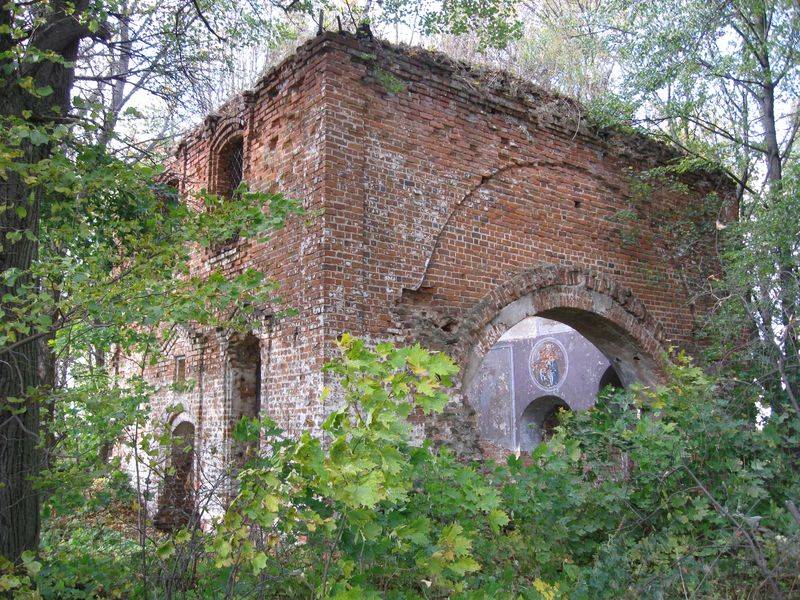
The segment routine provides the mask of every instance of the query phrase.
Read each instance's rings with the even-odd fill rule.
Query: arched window
[[[223,146],[218,155],[217,159],[216,172],[215,191],[218,195],[228,198],[232,197],[238,187],[243,182],[244,164],[244,149],[242,137],[235,137]]]
[[[159,529],[167,531],[176,529],[187,525],[191,520],[194,514],[194,456],[195,430],[194,425],[188,422],[182,422],[173,430],[171,444],[167,461],[167,467],[160,496],[159,508],[155,520],[155,524]]]
[[[528,405],[519,420],[518,427],[518,446],[520,450],[529,451],[533,449],[540,443],[552,437],[558,424],[559,413],[563,410],[571,410],[565,401],[556,396],[550,395],[537,398]]]

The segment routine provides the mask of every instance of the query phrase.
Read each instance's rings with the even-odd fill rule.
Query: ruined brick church
[[[514,443],[479,425],[483,406],[468,394],[488,352],[508,330],[529,317],[543,317],[572,327],[601,352],[622,384],[659,382],[663,353],[671,346],[694,349],[693,330],[705,307],[687,283],[713,274],[714,222],[734,215],[729,184],[719,174],[700,172],[681,175],[679,182],[651,182],[644,193],[637,177],[645,170],[670,164],[678,155],[671,149],[641,135],[592,127],[578,103],[498,73],[475,70],[431,52],[327,32],[309,41],[247,91],[207,117],[176,149],[170,175],[184,198],[204,188],[225,195],[243,178],[254,190],[281,192],[302,202],[309,216],[294,219],[267,241],[239,240],[195,258],[195,273],[219,268],[230,274],[252,266],[275,279],[286,305],[298,310],[296,317],[265,316],[259,327],[243,337],[213,331],[187,332],[176,341],[167,360],[151,368],[147,378],[161,386],[152,406],[152,422],[169,428],[193,446],[194,455],[175,455],[176,468],[197,487],[211,464],[210,448],[219,452],[216,462],[230,461],[232,424],[243,415],[268,415],[290,434],[318,428],[326,413],[324,363],[335,355],[335,339],[345,330],[373,341],[417,342],[449,353],[461,366],[461,384],[444,416],[418,425],[421,435],[450,443],[467,454],[490,454]],[[184,379],[195,381],[191,391],[175,392],[167,384]],[[182,414],[169,414],[167,406],[182,404]]]

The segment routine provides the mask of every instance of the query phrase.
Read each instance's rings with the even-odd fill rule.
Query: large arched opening
[[[557,400],[571,410],[586,410],[595,404],[598,392],[608,385],[625,388],[635,382],[652,387],[663,380],[663,353],[660,341],[661,328],[650,318],[643,305],[634,299],[632,294],[600,276],[563,268],[544,268],[520,275],[485,298],[462,322],[456,355],[463,366],[462,395],[474,411],[482,440],[509,450],[526,449],[543,438]]]

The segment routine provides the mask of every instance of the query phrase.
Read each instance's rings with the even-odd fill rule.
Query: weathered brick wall
[[[183,141],[176,154],[176,172],[184,196],[225,179],[219,156],[236,134],[244,136],[244,178],[256,189],[279,191],[302,200],[313,216],[295,220],[267,242],[240,240],[220,255],[195,257],[195,271],[221,268],[230,273],[252,265],[276,278],[287,304],[299,310],[297,317],[268,321],[255,333],[261,340],[261,409],[292,434],[317,426],[325,410],[317,400],[324,379],[319,368],[334,352],[333,340],[345,330],[371,339],[416,340],[452,352],[468,373],[501,333],[525,316],[545,312],[574,326],[624,364],[629,378],[654,376],[658,353],[672,343],[691,348],[696,312],[702,310],[686,285],[687,277],[705,277],[712,268],[713,221],[728,214],[720,199],[708,200],[709,194],[729,195],[723,179],[707,173],[682,176],[681,187],[659,182],[645,192],[632,182],[642,169],[663,165],[676,157],[668,148],[641,137],[590,128],[579,105],[498,74],[480,73],[419,49],[402,49],[344,34],[324,34],[307,43],[248,93],[231,101]],[[180,399],[202,435],[223,446],[230,424],[226,398],[226,335],[203,331],[204,337],[183,342],[191,379],[203,378],[202,392],[160,394],[152,413],[160,419],[166,405]],[[428,434],[474,446],[475,428],[456,398],[449,418],[428,426]],[[153,381],[164,381],[166,362],[149,372]],[[689,220],[705,228],[694,239]]]
[[[583,332],[611,356],[628,379],[655,380],[659,354],[672,344],[694,350],[693,329],[703,304],[686,285],[688,278],[702,279],[715,269],[712,250],[715,218],[732,214],[722,200],[730,196],[730,187],[722,178],[708,174],[687,175],[677,182],[654,179],[645,188],[639,181],[642,170],[665,165],[677,157],[668,148],[642,137],[591,129],[575,103],[493,73],[479,73],[427,52],[395,49],[377,42],[338,37],[329,41],[329,78],[324,101],[334,112],[326,159],[326,204],[333,214],[331,252],[325,252],[333,286],[326,289],[327,338],[349,329],[379,339],[417,340],[452,353],[469,374],[501,334],[520,319],[547,310]],[[455,397],[452,416],[428,428],[428,435],[449,439],[474,435],[474,423]],[[515,308],[499,319],[503,307],[525,301],[531,306]]]
[[[332,153],[343,162],[327,161],[326,177],[337,182],[338,198],[363,225],[363,231],[341,232],[357,245],[361,242],[362,290],[353,286],[348,323],[355,327],[363,317],[370,332],[379,336],[393,323],[390,308],[396,304],[429,303],[442,313],[463,314],[484,296],[522,270],[541,265],[570,265],[597,272],[630,289],[664,327],[666,342],[690,343],[693,319],[682,276],[671,257],[665,227],[686,216],[708,192],[718,191],[718,181],[695,178],[686,194],[661,187],[641,198],[633,198],[629,177],[647,167],[655,167],[674,157],[664,147],[636,137],[602,136],[575,122],[575,105],[543,93],[513,98],[490,89],[423,53],[391,51],[348,38],[336,45],[336,82],[331,85],[326,100],[337,107],[341,143]],[[620,222],[619,212],[635,205],[637,219],[631,227]],[[389,94],[381,82],[390,72],[404,91]],[[356,262],[340,269],[355,281]],[[622,229],[636,239],[624,244]],[[369,307],[359,318],[355,307]]]
[[[241,135],[244,149],[244,178],[255,191],[279,191],[300,201],[310,215],[322,208],[323,150],[326,113],[323,103],[321,65],[325,57],[307,46],[267,75],[253,91],[233,99],[182,140],[170,167],[185,200],[196,205],[195,194],[203,189],[217,191],[227,183],[220,159],[230,141]],[[216,268],[230,274],[249,268],[259,269],[277,282],[283,304],[265,308],[267,314],[289,307],[298,309],[298,316],[276,319],[267,316],[253,334],[260,340],[261,364],[261,409],[293,434],[319,425],[323,409],[316,401],[322,389],[323,303],[322,220],[295,217],[267,240],[239,240],[204,254],[194,254],[191,272],[204,274]],[[197,488],[213,487],[225,465],[231,462],[230,433],[234,417],[236,359],[230,359],[231,336],[225,332],[199,330],[180,334],[162,362],[145,369],[146,378],[160,387],[150,406],[154,426],[172,428],[177,421],[188,420],[196,427]],[[174,355],[186,355],[186,377],[194,383],[192,391],[172,391]],[[154,498],[159,494],[157,475],[147,482]],[[124,372],[137,372],[137,366],[129,359],[124,366]],[[167,409],[179,403],[184,411],[176,416]],[[149,474],[141,470],[142,483]]]

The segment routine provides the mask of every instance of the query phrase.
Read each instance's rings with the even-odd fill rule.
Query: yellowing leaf
[[[533,583],[533,585],[537,592],[546,600],[554,600],[557,598],[558,590],[558,585],[551,585],[542,580],[537,578]]]
[[[160,559],[164,560],[170,557],[175,551],[174,545],[170,539],[157,547],[157,555]]]
[[[461,558],[460,558],[448,565],[448,569],[461,577],[468,572],[473,572],[480,569],[480,564],[470,556],[466,556]]]

